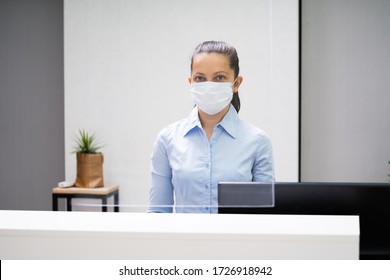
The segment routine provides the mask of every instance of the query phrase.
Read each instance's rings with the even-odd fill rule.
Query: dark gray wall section
[[[389,181],[390,167],[388,163],[390,156],[390,1],[378,0],[302,0],[302,49],[301,96],[302,100],[301,145],[301,181],[342,181],[383,182]]]
[[[43,210],[51,210],[51,188],[64,179],[64,86],[63,31],[63,0],[0,0],[0,209]]]

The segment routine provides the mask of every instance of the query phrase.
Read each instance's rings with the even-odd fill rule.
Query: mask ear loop
[[[233,81],[231,85],[232,88],[232,90],[238,78],[238,75],[234,81]]]
[[[232,83],[232,88],[236,82],[238,78],[238,75],[236,78]]]

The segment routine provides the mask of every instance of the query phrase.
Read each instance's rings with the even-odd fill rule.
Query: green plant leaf
[[[74,149],[73,153],[86,153],[93,154],[98,153],[102,146],[101,146],[97,144],[97,140],[95,134],[91,133],[90,133],[84,129],[79,129],[79,133],[76,139],[74,140],[76,144],[76,148],[75,146]]]

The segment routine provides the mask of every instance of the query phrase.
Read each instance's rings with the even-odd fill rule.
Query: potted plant
[[[79,135],[75,141],[77,145],[74,150],[74,153],[76,153],[77,161],[77,175],[75,185],[76,187],[89,188],[95,188],[104,186],[103,174],[103,160],[104,162],[103,154],[98,150],[102,147],[98,145],[95,135],[84,130],[79,130]]]

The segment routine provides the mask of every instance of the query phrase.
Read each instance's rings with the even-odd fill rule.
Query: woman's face
[[[234,82],[234,70],[230,67],[228,58],[226,55],[217,53],[202,53],[194,56],[192,63],[192,71],[191,75],[188,79],[189,83],[194,83],[210,81],[215,82]],[[237,92],[238,88],[242,81],[242,77],[239,76],[233,87],[233,92]]]

